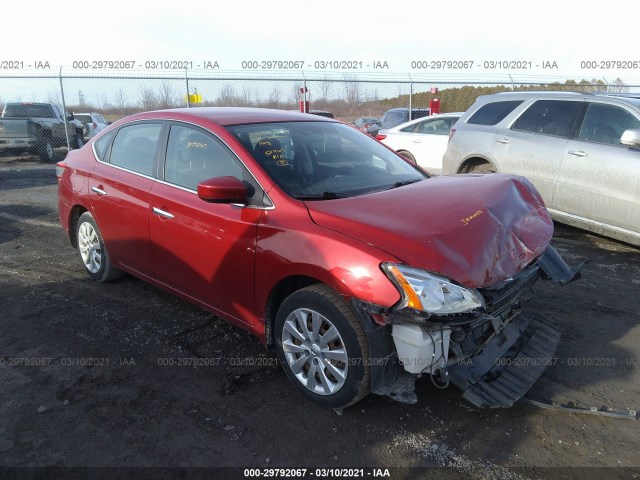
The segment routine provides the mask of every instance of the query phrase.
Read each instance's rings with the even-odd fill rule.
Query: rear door
[[[539,191],[548,207],[553,207],[555,185],[569,137],[573,136],[582,101],[558,100],[539,100],[534,102],[508,126],[495,134],[490,155],[495,159],[501,173],[512,173],[528,177]]]
[[[148,228],[149,194],[153,181],[159,140],[163,126],[163,122],[139,122],[134,124],[123,126],[118,130],[112,143],[105,155],[105,161],[100,161],[92,172],[89,182],[89,192],[94,215],[105,241],[107,250],[113,261],[143,276],[153,276],[153,264]]]
[[[640,129],[640,119],[637,113],[620,106],[597,102],[588,102],[582,123],[577,137],[567,142],[554,196],[554,206],[560,211],[606,224],[637,232],[640,231],[640,151],[620,144],[620,138],[626,129]]]
[[[264,211],[258,206],[248,206],[208,203],[197,197],[197,184],[203,180],[221,176],[233,176],[246,182],[255,192],[254,198],[262,198],[261,191],[253,178],[232,151],[211,133],[190,125],[171,123],[166,150],[164,172],[159,175],[165,180],[156,182],[151,189],[149,226],[157,281],[216,310],[242,324],[253,309],[254,283],[254,262],[257,222]]]

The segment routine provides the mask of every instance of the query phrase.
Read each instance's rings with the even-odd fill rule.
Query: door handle
[[[589,155],[586,152],[582,151],[569,150],[568,153],[572,155],[580,157],[585,157]]]
[[[99,195],[107,195],[107,192],[99,187],[93,186],[91,190]]]
[[[175,218],[173,217],[175,216],[170,213],[155,207],[152,208],[153,212],[158,215],[167,218]]]
[[[497,143],[504,144],[508,144],[511,142],[507,139],[500,139],[495,141],[499,142]]]

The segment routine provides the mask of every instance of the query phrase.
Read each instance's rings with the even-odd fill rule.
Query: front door
[[[203,180],[221,176],[233,176],[244,181],[248,173],[236,156],[212,134],[194,127],[175,123],[170,126],[164,170],[164,180],[154,183],[150,193],[149,226],[157,280],[171,288],[217,311],[238,323],[245,323],[254,307],[254,265],[257,222],[263,213],[263,209],[237,205],[208,203],[197,197],[197,184]]]

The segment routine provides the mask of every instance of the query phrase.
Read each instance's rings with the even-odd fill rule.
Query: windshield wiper
[[[389,189],[392,189],[400,187],[418,182],[422,180],[423,179],[415,179],[411,180],[406,180],[397,182],[392,185]]]
[[[346,194],[339,194],[335,192],[330,192],[328,191],[321,194],[311,195],[298,195],[294,194],[294,198],[301,200],[319,200],[332,199],[345,198],[351,196]]]

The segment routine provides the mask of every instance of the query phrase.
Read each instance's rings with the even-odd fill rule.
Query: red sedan
[[[111,281],[126,271],[253,332],[269,348],[275,348],[288,377],[301,392],[320,405],[335,407],[351,405],[371,392],[415,403],[414,379],[425,373],[439,386],[454,383],[469,401],[480,406],[509,406],[526,392],[547,365],[540,357],[552,359],[559,339],[558,328],[538,315],[521,313],[520,298],[541,277],[566,282],[575,276],[549,244],[554,226],[537,191],[526,179],[507,175],[465,176],[431,178],[367,135],[332,119],[276,110],[229,108],[200,108],[149,112],[126,117],[104,130],[82,148],[71,152],[58,166],[60,220],[90,277],[98,281]],[[537,362],[518,362],[523,368],[510,368],[512,358],[536,356]]]

